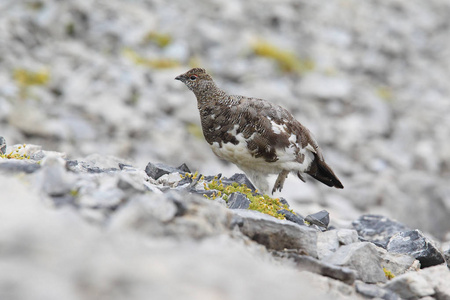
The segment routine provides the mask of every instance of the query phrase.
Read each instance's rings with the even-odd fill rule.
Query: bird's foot
[[[304,182],[306,182],[304,178],[300,172],[298,172],[297,175],[300,180]]]
[[[284,185],[284,183],[289,173],[289,171],[283,170],[278,176],[275,183],[273,188],[272,191],[272,195],[277,190],[281,192],[282,189]]]

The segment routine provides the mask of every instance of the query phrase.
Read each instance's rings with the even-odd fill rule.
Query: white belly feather
[[[294,143],[291,143],[290,147],[282,149],[277,149],[276,153],[278,160],[274,162],[268,162],[262,157],[255,158],[247,147],[247,140],[243,137],[242,133],[236,134],[237,125],[229,132],[236,137],[238,144],[228,143],[222,143],[222,147],[215,141],[211,146],[212,151],[219,157],[235,164],[240,168],[244,170],[251,170],[267,174],[278,174],[283,170],[303,172],[307,170],[314,158],[313,153],[307,148],[301,148]],[[296,159],[295,148],[300,148],[300,153],[304,155],[305,158],[301,164]],[[251,140],[252,136],[248,139]]]

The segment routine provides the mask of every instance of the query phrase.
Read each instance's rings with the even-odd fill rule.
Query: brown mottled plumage
[[[202,68],[195,68],[174,78],[183,82],[196,96],[200,113],[202,127],[204,136],[216,155],[237,165],[262,192],[269,192],[269,186],[266,178],[270,174],[279,174],[271,193],[277,190],[281,191],[285,180],[290,172],[294,172],[303,181],[302,173],[305,173],[331,187],[342,188],[344,187],[331,169],[325,162],[318,144],[311,135],[308,129],[298,122],[286,109],[265,100],[235,95],[230,95],[216,86],[210,75]]]

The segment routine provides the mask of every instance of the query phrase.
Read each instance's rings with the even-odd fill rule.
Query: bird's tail
[[[315,156],[313,161],[309,169],[306,173],[314,178],[319,181],[327,185],[327,186],[334,187],[341,189],[343,188],[343,185],[328,165],[316,155],[313,156]]]

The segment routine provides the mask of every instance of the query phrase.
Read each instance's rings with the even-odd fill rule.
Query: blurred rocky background
[[[310,180],[306,184],[291,176],[279,196],[285,197],[294,210],[306,215],[325,209],[330,212],[332,225],[346,228],[363,213],[379,214],[398,220],[410,228],[417,228],[441,242],[450,242],[450,99],[450,2],[443,0],[417,1],[377,1],[337,0],[321,2],[291,0],[277,1],[167,1],[159,0],[109,1],[1,0],[0,7],[0,133],[9,144],[41,144],[43,149],[66,153],[66,158],[75,159],[97,153],[101,156],[113,155],[143,170],[149,161],[178,166],[186,162],[191,170],[207,175],[222,173],[227,177],[241,171],[215,157],[202,137],[195,97],[174,77],[194,66],[204,67],[212,74],[219,86],[231,93],[263,98],[284,106],[312,131],[324,151],[324,155],[345,186],[344,190],[335,190]],[[210,253],[206,244],[203,255]]]

